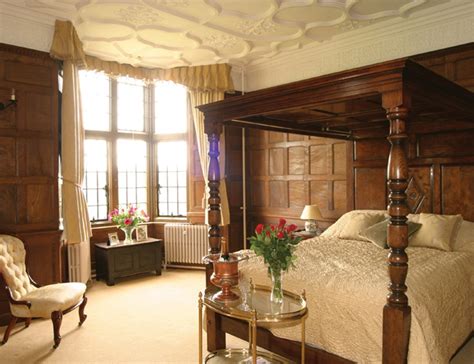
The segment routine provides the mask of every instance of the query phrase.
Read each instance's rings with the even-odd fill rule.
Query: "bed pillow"
[[[339,238],[344,239],[358,240],[363,239],[360,235],[361,232],[385,219],[385,215],[377,213],[359,213],[353,215],[347,222],[342,229],[339,235]]]
[[[364,231],[360,233],[361,237],[365,238],[376,245],[381,248],[388,249],[387,238],[387,230],[389,222],[389,218],[385,220],[380,222],[376,224],[371,226]],[[408,235],[409,237],[417,231],[421,226],[421,224],[410,221],[407,221],[408,227]]]
[[[419,216],[418,222],[423,226],[415,233],[409,243],[409,247],[423,247],[437,249],[445,251],[451,251],[457,236],[462,220],[462,215],[442,215],[425,213],[421,213]]]
[[[452,248],[453,251],[470,252],[474,253],[474,222],[463,220],[456,239]]]
[[[324,231],[321,235],[326,237],[330,236],[339,237],[341,233],[345,227],[355,216],[360,215],[371,216],[375,215],[381,217],[377,222],[382,220],[388,216],[385,210],[354,210],[348,212],[343,215],[333,224]]]

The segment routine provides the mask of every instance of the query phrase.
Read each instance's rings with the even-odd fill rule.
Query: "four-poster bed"
[[[218,162],[219,148],[219,137],[223,125],[229,125],[347,140],[357,140],[360,135],[385,126],[389,120],[388,140],[391,146],[387,169],[387,175],[389,196],[388,213],[390,217],[387,240],[390,247],[388,258],[389,292],[383,311],[382,359],[384,363],[404,363],[407,359],[411,320],[411,308],[408,303],[406,280],[408,269],[408,257],[405,251],[408,245],[407,216],[410,212],[405,191],[408,185],[408,162],[406,153],[407,125],[418,120],[462,120],[471,121],[474,115],[474,95],[461,87],[439,76],[408,59],[403,59],[288,84],[258,91],[199,107],[205,116],[205,124],[210,146],[209,187],[209,241],[211,253],[217,253],[221,250],[220,227],[219,186],[220,174]],[[216,349],[224,344],[224,332],[227,326],[220,318],[209,314],[208,319],[208,350]],[[348,362],[342,358],[323,353],[314,357],[323,362]],[[268,334],[265,347],[270,349],[284,342]]]

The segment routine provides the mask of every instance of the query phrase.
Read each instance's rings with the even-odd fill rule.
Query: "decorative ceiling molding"
[[[247,67],[296,50],[327,42],[366,27],[395,19],[410,18],[423,10],[449,3],[456,3],[462,0],[299,0],[242,0],[236,1],[218,0],[0,0],[11,8],[9,15],[14,11],[24,18],[30,14],[30,20],[50,23],[51,18],[69,19],[73,22],[83,43],[85,52],[100,58],[138,66],[166,68],[224,62]]]
[[[199,39],[202,43],[192,43],[190,47],[200,44],[202,63],[217,62],[220,55],[232,54],[233,50],[240,47],[242,58],[251,53],[255,58],[252,64],[244,64],[237,58],[228,60],[233,64],[232,75],[237,89],[249,91],[375,63],[387,60],[467,43],[474,42],[474,3],[470,1],[452,0],[434,7],[427,7],[412,14],[407,18],[397,18],[387,19],[382,22],[376,21],[361,22],[350,18],[336,25],[346,30],[339,35],[335,36],[329,41],[309,43],[304,47],[296,42],[286,45],[275,42],[257,47],[250,41],[241,39],[240,33],[208,32]],[[74,16],[77,12],[71,4],[74,0],[41,0],[47,6],[55,6],[55,12],[60,12],[68,16],[51,15],[40,12],[35,8],[19,6],[20,0],[0,0],[0,42],[48,52],[51,44],[55,18],[80,20]],[[121,27],[124,33],[117,31],[111,34],[117,41],[101,41],[97,34],[90,34],[101,47],[101,52],[108,59],[112,59],[119,53],[121,59],[129,58],[127,63],[142,65],[146,67],[155,67],[155,59],[162,60],[167,57],[172,62],[179,62],[173,43],[163,44],[171,49],[155,51],[160,47],[155,39],[147,37],[145,32],[144,42],[151,41],[141,53],[122,46],[127,41],[119,39],[136,30],[134,25]],[[172,10],[189,11],[192,1],[162,0],[160,4]],[[282,10],[298,2],[301,6],[313,2],[308,0],[288,1],[274,1]],[[240,15],[233,9],[222,10],[214,8],[216,13],[219,11],[229,15]],[[248,21],[263,18],[269,15],[261,12],[254,18],[246,14]],[[187,15],[199,25],[191,11]],[[330,0],[334,4],[342,5],[343,1]],[[205,0],[215,5],[219,4],[217,0]],[[83,5],[92,1],[84,0],[79,3]],[[191,43],[193,38],[184,38]],[[154,28],[159,29],[160,24],[156,24]],[[36,5],[39,0],[32,0]],[[211,59],[206,58],[211,53]]]
[[[278,55],[270,59],[243,68],[245,76],[245,88],[247,92],[295,81],[363,66],[458,45],[474,42],[474,2],[465,2],[451,3],[425,10],[407,19],[394,19],[364,27],[334,38],[329,42],[310,45],[304,48]],[[236,80],[241,79],[242,68],[235,72]],[[241,85],[240,81],[235,85]]]

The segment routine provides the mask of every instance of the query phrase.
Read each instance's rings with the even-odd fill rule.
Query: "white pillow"
[[[452,247],[452,251],[470,252],[474,252],[474,222],[463,220],[456,239]]]
[[[351,220],[354,219],[363,223],[364,219],[371,221],[378,220],[371,224],[372,225],[384,219],[388,216],[386,210],[355,210],[347,212],[343,215],[332,225],[321,234],[321,236],[327,236],[342,237],[339,235],[346,229],[346,234],[345,232],[344,236],[348,236],[350,228],[358,228],[354,227],[354,223],[351,224]],[[363,217],[360,218],[355,217],[359,215]],[[348,224],[350,225],[347,229],[345,228]],[[366,228],[371,225],[369,225],[364,228]]]
[[[409,247],[425,247],[447,251],[451,251],[457,236],[462,220],[462,215],[442,215],[425,213],[421,213],[417,222],[423,226],[412,236],[409,242]]]

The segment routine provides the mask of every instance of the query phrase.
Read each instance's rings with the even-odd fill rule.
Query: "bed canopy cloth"
[[[348,140],[356,140],[370,132],[386,130],[388,118],[388,140],[391,144],[387,170],[389,197],[388,212],[390,219],[388,230],[388,243],[390,247],[388,258],[389,291],[383,311],[383,322],[382,359],[384,363],[405,363],[407,358],[411,318],[411,311],[406,293],[407,287],[405,283],[408,270],[408,257],[404,249],[408,246],[407,217],[409,210],[405,191],[408,185],[408,163],[406,152],[407,128],[416,121],[465,119],[472,120],[474,115],[474,94],[406,58],[270,88],[198,107],[205,115],[205,126],[210,144],[209,186],[210,194],[208,215],[210,226],[209,242],[211,253],[217,253],[221,250],[219,223],[219,137],[223,125],[230,125]]]

